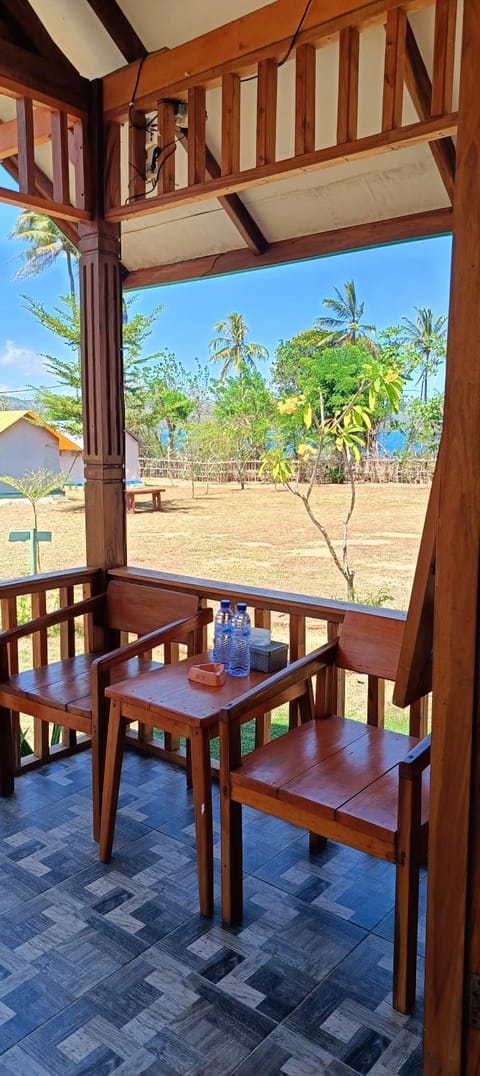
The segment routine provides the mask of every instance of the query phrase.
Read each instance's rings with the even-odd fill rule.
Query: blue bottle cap
[[[227,609],[230,607],[231,603],[229,599],[222,599],[220,604],[223,609]]]
[[[247,608],[247,603],[242,602],[238,602],[237,605],[237,610],[241,612],[245,612]]]

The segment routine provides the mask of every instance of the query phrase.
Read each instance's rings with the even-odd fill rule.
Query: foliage
[[[34,529],[38,530],[37,504],[40,499],[62,488],[66,479],[63,473],[55,473],[42,468],[37,470],[28,470],[22,475],[17,477],[6,475],[0,476],[0,482],[4,483],[19,493],[29,501],[32,507],[34,520]],[[35,573],[40,570],[38,546],[35,546],[36,556]]]
[[[420,399],[426,404],[428,397],[428,381],[430,377],[436,375],[445,355],[446,349],[446,328],[447,318],[440,316],[435,318],[431,308],[425,308],[415,307],[417,314],[415,321],[406,318],[402,318],[404,329],[406,347],[410,355],[411,369],[420,371],[417,382],[420,387]]]
[[[143,450],[158,456],[163,455],[165,450],[161,434],[162,423],[166,426],[168,438],[168,450],[173,457],[176,452],[176,440],[180,431],[184,430],[187,420],[196,406],[195,401],[189,394],[189,376],[173,353],[161,353],[156,364],[137,370],[135,387],[126,409],[127,427],[140,439]]]
[[[238,376],[255,371],[256,367],[255,360],[259,359],[264,360],[268,359],[268,351],[264,346],[247,340],[249,330],[242,315],[234,312],[225,319],[215,324],[214,330],[217,335],[210,344],[211,362],[222,362],[220,381],[224,382],[227,375],[232,373]]]
[[[56,223],[48,217],[40,213],[25,209],[17,218],[14,229],[9,237],[27,244],[20,255],[22,264],[15,274],[15,278],[24,278],[35,276],[49,268],[56,261],[59,256],[65,255],[71,296],[75,295],[75,281],[73,271],[73,266],[79,256],[77,248],[64,234]]]
[[[402,455],[406,457],[417,456],[429,458],[437,455],[442,431],[443,417],[444,395],[436,392],[427,402],[417,398],[409,400],[403,409],[402,416],[392,425],[404,435],[405,439]]]
[[[245,474],[245,465],[249,459],[258,458],[264,452],[275,417],[275,407],[271,395],[258,371],[244,371],[239,379],[230,378],[225,384],[221,383],[217,386],[213,411],[213,416],[224,438],[229,455],[235,462],[235,476],[244,490]]]
[[[332,315],[324,315],[319,317],[316,322],[316,327],[329,334],[329,341],[336,346],[341,346],[346,343],[354,344],[360,340],[367,342],[370,348],[374,350],[371,340],[371,335],[375,333],[375,327],[362,322],[364,310],[364,303],[358,303],[354,280],[345,282],[343,295],[338,288],[334,287],[335,298],[327,298],[323,300],[323,305],[332,311]]]
[[[24,301],[26,308],[39,324],[65,343],[72,356],[61,359],[54,355],[45,354],[45,368],[56,380],[58,386],[67,391],[57,391],[48,387],[32,388],[37,405],[46,421],[54,425],[60,424],[70,433],[79,435],[82,431],[82,399],[80,357],[80,307],[75,294],[59,298],[59,304],[50,311],[41,303],[25,296]],[[132,317],[126,316],[123,327],[124,381],[126,413],[128,417],[129,406],[135,407],[135,397],[141,396],[144,390],[139,374],[140,368],[146,363],[157,357],[157,355],[143,356],[141,352],[146,339],[151,333],[153,324],[162,307],[157,307],[148,315],[137,313]],[[128,299],[124,305],[127,316],[134,299]]]
[[[285,452],[281,453],[278,446],[264,455],[261,470],[270,474],[274,480],[281,481],[291,493],[300,498],[312,522],[321,533],[334,564],[346,582],[348,599],[353,600],[355,595],[354,586],[355,573],[350,564],[348,551],[349,525],[355,506],[356,490],[352,461],[360,458],[379,401],[386,401],[393,412],[398,410],[403,382],[397,369],[385,370],[379,361],[372,359],[364,363],[361,378],[345,406],[329,417],[325,411],[323,396],[321,391],[313,401],[304,394],[287,397],[277,405],[281,413],[292,415],[300,411],[308,434],[306,441],[297,447],[297,461],[310,464],[310,476],[305,492],[295,480],[295,461]],[[348,478],[350,490],[349,501],[343,524],[342,546],[339,552],[311,502],[321,460],[324,455],[337,456],[341,459]]]

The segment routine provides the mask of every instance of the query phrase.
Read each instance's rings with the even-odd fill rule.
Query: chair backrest
[[[341,626],[335,662],[338,667],[391,681],[395,681],[404,629],[404,622],[374,614],[348,611]]]
[[[107,584],[106,599],[106,627],[139,635],[143,635],[183,618],[194,616],[198,610],[198,597],[194,595],[151,586],[116,580],[112,580]]]

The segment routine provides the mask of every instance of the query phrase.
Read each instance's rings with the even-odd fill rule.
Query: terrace
[[[19,189],[0,187],[0,200],[53,215],[80,249],[87,569],[75,570],[58,585],[62,606],[98,573],[127,572],[122,373],[122,289],[266,266],[337,251],[454,231],[444,439],[405,634],[404,684],[422,683],[433,640],[432,780],[423,1072],[473,1076],[480,1068],[478,998],[480,873],[478,859],[478,586],[480,386],[478,290],[480,285],[480,98],[477,91],[480,26],[477,0],[390,0],[234,1],[225,27],[223,4],[187,0],[159,13],[149,0],[80,0],[67,8],[56,0],[0,0],[0,157]],[[419,1013],[406,1020],[390,1008],[392,873],[389,867],[332,845],[308,860],[304,838],[281,822],[253,821],[247,872],[248,909],[241,929],[226,930],[197,916],[190,804],[181,773],[154,758],[129,754],[118,845],[111,867],[100,866],[90,832],[89,761],[69,730],[52,752],[40,723],[34,730],[35,759],[28,761],[14,797],[1,802],[2,907],[2,1066],[6,1072],[248,1072],[422,1072]],[[307,646],[306,618],[321,619],[332,637],[346,610],[337,604],[257,591],[249,595],[259,626],[279,607],[288,612],[291,659]],[[16,624],[18,595],[33,592],[32,610],[42,615],[51,579],[5,583],[0,590],[3,628]],[[178,571],[170,586],[195,590],[201,599],[218,599],[226,584],[184,579]],[[153,142],[162,157],[153,185],[147,182]],[[46,663],[46,638],[34,641],[35,664]],[[136,747],[153,756],[159,749],[139,734]],[[70,653],[72,633],[60,633],[62,654]],[[161,814],[164,789],[176,810]]]

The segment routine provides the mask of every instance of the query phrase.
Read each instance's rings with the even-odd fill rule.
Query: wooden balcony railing
[[[323,641],[336,637],[346,611],[351,607],[348,603],[210,580],[192,578],[150,570],[124,567],[112,570],[109,577],[196,594],[201,605],[217,604],[222,597],[247,601],[253,623],[258,627],[274,627],[274,633],[288,642],[290,661],[299,658]],[[82,568],[8,581],[0,584],[1,627],[5,630],[33,617],[42,615],[48,610],[61,608],[80,598],[94,595],[101,586],[102,577],[99,570]],[[37,633],[32,639],[31,651],[27,653],[17,641],[11,645],[9,655],[10,670],[13,674],[20,668],[39,667],[82,651],[91,629],[90,618],[81,618],[74,629],[71,624]],[[88,739],[71,730],[61,730],[58,744],[51,745],[47,724],[33,720],[33,754],[21,755],[20,715],[13,714],[18,772],[59,758],[88,746]],[[151,738],[141,726],[129,734],[129,742],[142,751],[183,762],[184,756],[177,742],[170,739]],[[367,717],[371,724],[383,725],[385,712],[384,682],[375,677],[367,677]],[[409,729],[411,735],[422,736],[427,732],[427,704],[423,699],[410,708]],[[337,669],[337,712],[343,715],[345,706],[345,673]],[[256,733],[257,744],[269,738],[270,715],[266,714],[257,724]],[[392,610],[363,607],[365,612],[374,612],[386,618],[405,619],[405,613]],[[289,725],[297,724],[297,710],[294,702],[290,706]],[[175,660],[177,654],[171,653],[168,658]]]

